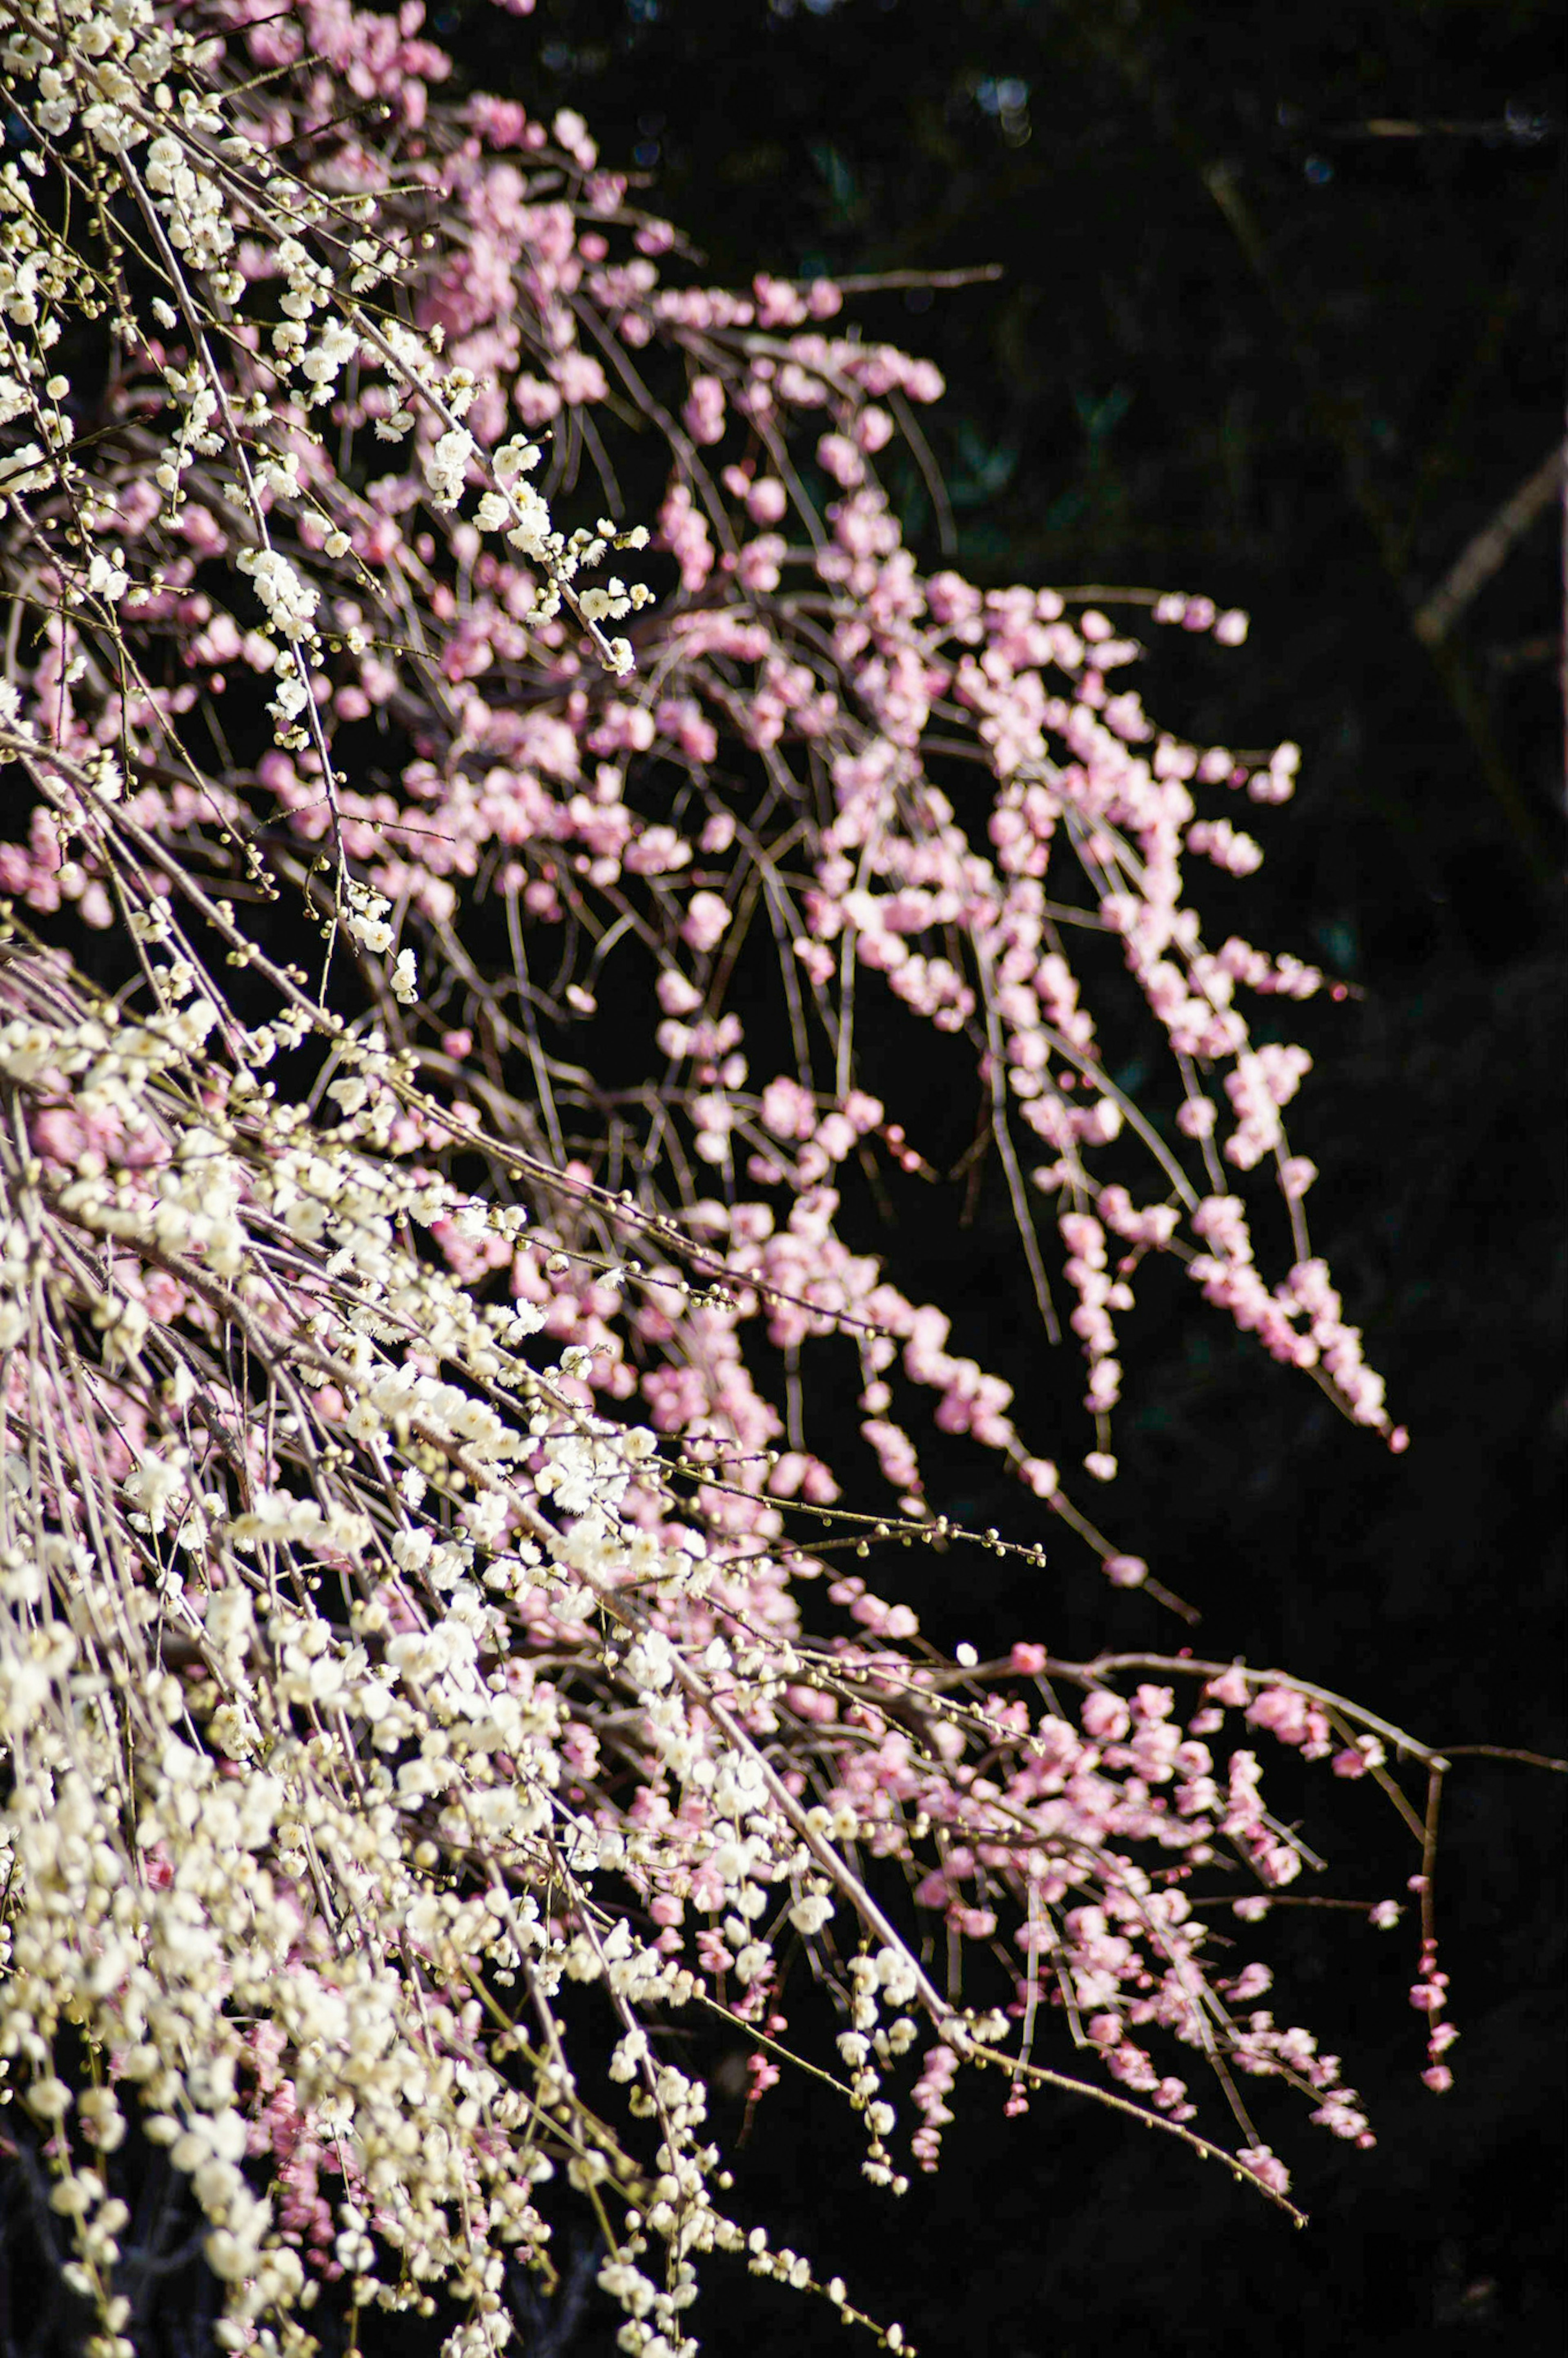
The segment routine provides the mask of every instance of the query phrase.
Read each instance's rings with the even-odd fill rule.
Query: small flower
[[[1148,1566],[1145,1561],[1135,1556],[1124,1554],[1111,1554],[1105,1559],[1103,1568],[1108,1578],[1116,1585],[1122,1587],[1135,1587],[1142,1585],[1148,1577]]]
[[[1236,2158],[1243,2168],[1271,2191],[1282,2195],[1288,2191],[1291,2181],[1289,2171],[1267,2146],[1241,2149]]]

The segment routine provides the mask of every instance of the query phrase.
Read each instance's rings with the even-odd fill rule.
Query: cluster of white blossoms
[[[546,2266],[549,2231],[534,2196],[557,2170],[603,2214],[605,2188],[629,2207],[603,2279],[628,2309],[625,2350],[680,2353],[700,2255],[726,2248],[797,2285],[811,2270],[728,2218],[701,2085],[657,2057],[657,2017],[713,1997],[628,1896],[701,1875],[742,2004],[766,1999],[779,1932],[816,1939],[857,1885],[827,1846],[827,1814],[792,1804],[757,1744],[803,1659],[784,1631],[684,1651],[670,1617],[713,1577],[702,1521],[684,1521],[654,1434],[584,1411],[582,1347],[541,1367],[520,1356],[545,1324],[527,1300],[485,1305],[413,1239],[441,1228],[544,1262],[521,1207],[488,1204],[386,1152],[411,1087],[376,1033],[356,1038],[271,969],[284,1003],[270,1024],[238,1028],[166,903],[135,910],[151,1012],[97,999],[51,958],[1,968],[0,1081],[37,1155],[0,1148],[4,1413],[29,1467],[0,1495],[0,1726],[14,1776],[0,1823],[9,1896],[0,2057],[49,2138],[56,2207],[76,2238],[70,2281],[98,2303],[104,2353],[129,2353],[114,2275],[124,2211],[98,2160],[124,2141],[127,2104],[188,2180],[225,2294],[222,2346],[267,2353],[307,2346],[283,2321],[309,2286],[283,2212],[244,2177],[259,2121],[276,2121],[282,2183],[297,2118],[349,2154],[335,2248],[362,2300],[403,2305],[408,2273],[473,2305],[450,2353],[498,2349],[511,2328],[497,2294],[507,2248]],[[599,1984],[621,2027],[609,2076],[659,2142],[644,2162],[580,2095],[553,2005],[564,1983]],[[701,1804],[689,1823],[582,1806],[600,1711]],[[257,1076],[314,1032],[339,1068],[314,1123]],[[50,757],[49,790],[109,857],[114,817],[67,757]],[[105,2087],[73,2093],[56,2069],[65,2023],[116,2064]],[[890,2115],[861,2072],[848,2094],[869,2120],[871,2175],[887,2182]],[[516,1994],[544,2029],[479,2037],[483,1991]],[[589,1689],[571,1700],[534,1656],[575,1648]],[[911,1958],[875,1975],[899,2003],[925,1985]],[[236,1390],[223,1336],[241,1339],[261,1403]],[[382,947],[376,896],[349,893],[368,946]]]
[[[548,2236],[533,2195],[558,2167],[586,2193],[608,2182],[643,2205],[611,2273],[660,2242],[676,2276],[632,2305],[644,2350],[695,2296],[689,2255],[742,2234],[711,2208],[702,2089],[653,2057],[632,2011],[688,2003],[696,1984],[597,1891],[626,1865],[628,1837],[584,1818],[564,1795],[565,1699],[520,1649],[514,1594],[535,1595],[568,1630],[646,1549],[619,1517],[628,1481],[649,1471],[654,1437],[593,1421],[579,1438],[559,1368],[534,1371],[514,1355],[537,1323],[521,1310],[479,1312],[464,1289],[398,1241],[400,1223],[489,1215],[444,1182],[373,1160],[351,1120],[305,1141],[293,1120],[200,1055],[210,1022],[182,1014],[117,1025],[108,1007],[70,1024],[15,1016],[0,1029],[0,1066],[20,1106],[48,1103],[68,1081],[75,1117],[96,1134],[141,1142],[136,1177],[110,1177],[90,1144],[71,1174],[5,1161],[7,1314],[32,1271],[48,1334],[70,1335],[87,1312],[71,1238],[114,1238],[122,1287],[175,1276],[198,1335],[237,1320],[284,1409],[271,1435],[226,1428],[208,1353],[165,1324],[138,1338],[157,1358],[123,1397],[138,1451],[117,1473],[87,1423],[99,1383],[42,1352],[7,1403],[37,1461],[25,1498],[7,1486],[0,1635],[0,1726],[13,1770],[0,1830],[9,1895],[0,2054],[51,2141],[54,2205],[77,2240],[70,2280],[100,2302],[105,2350],[130,2352],[113,2275],[125,2214],[95,2160],[123,2141],[127,2102],[185,2176],[208,2223],[207,2258],[228,2289],[220,2341],[232,2350],[305,2346],[256,2321],[287,2311],[305,2288],[300,2260],[241,2168],[287,2054],[288,2107],[354,2156],[337,2243],[364,2297],[402,2298],[374,2273],[378,2245],[425,2285],[445,2279],[476,2312],[453,2351],[498,2348],[510,2329],[495,2293],[507,2247],[543,2259]],[[551,2006],[563,1981],[600,1981],[627,2028],[615,2071],[662,2139],[651,2178],[578,2096]],[[513,2029],[481,2060],[476,2004],[447,1994],[479,1975],[544,2010],[544,2043]],[[120,2064],[109,2086],[76,2096],[54,2068],[65,2023]],[[762,1799],[758,1769],[741,1754],[712,1770],[719,1801],[741,1819]],[[624,1680],[634,1706],[662,1693],[669,1645],[650,1629]],[[307,1331],[287,1274],[302,1238],[328,1278]],[[758,1847],[735,1826],[735,1908],[758,1913]],[[331,1567],[355,1595],[345,1619],[322,1609],[308,1566]],[[666,1588],[695,1563],[665,1542],[650,1564]],[[452,1523],[418,1511],[466,1482],[474,1489]],[[342,1405],[309,1433],[310,1396],[331,1383]],[[473,1862],[466,1898],[432,1869],[458,1856]],[[178,1643],[198,1672],[194,1684],[157,1664]],[[442,1382],[416,1363],[427,1349],[464,1376]],[[173,1438],[196,1412],[206,1444]],[[404,1466],[376,1504],[373,1478]],[[476,1577],[476,1526],[492,1566]],[[544,1445],[536,1481],[518,1469]]]
[[[477,481],[479,530],[499,531],[539,565],[544,579],[535,619],[547,622],[566,604],[611,671],[631,670],[631,647],[600,627],[648,603],[646,585],[574,586],[611,548],[645,547],[646,531],[558,534],[540,494],[519,479],[540,455],[522,436],[488,456],[461,421],[481,388],[468,370],[443,365],[440,328],[421,334],[392,313],[372,314],[367,297],[402,265],[396,234],[383,232],[373,194],[322,199],[274,162],[265,120],[246,117],[251,93],[222,84],[223,42],[191,11],[158,10],[152,0],[51,0],[47,9],[0,0],[0,59],[33,144],[0,167],[0,311],[15,329],[0,359],[0,423],[27,419],[36,438],[0,456],[0,500],[63,492],[92,519],[92,479],[71,455],[70,383],[47,361],[66,309],[93,320],[107,313],[125,352],[154,353],[176,425],[147,472],[177,512],[192,466],[211,460],[227,474],[222,495],[254,539],[233,557],[259,600],[281,677],[272,710],[281,746],[326,752],[312,708],[312,675],[321,667],[318,588],[277,546],[269,515],[308,519],[330,558],[356,562],[367,511],[339,488],[324,511],[319,469],[310,468],[303,489],[291,405],[297,394],[308,411],[331,399],[351,366],[365,380],[384,371],[392,390],[374,429],[384,441],[423,432],[420,461],[431,508],[449,512]],[[101,202],[119,205],[163,288],[140,302],[117,277],[108,281],[35,204],[27,178],[50,172],[78,127],[90,135]],[[59,555],[88,596],[112,603],[142,593],[122,549],[94,549],[76,532]],[[250,391],[240,403],[229,362],[255,341],[238,318],[254,281],[281,280],[269,341],[272,373],[249,368]],[[236,267],[236,220],[269,257]],[[185,362],[162,359],[157,332],[189,335]]]
[[[277,635],[291,644],[311,635],[319,596],[314,586],[302,579],[294,566],[272,548],[242,551],[236,560],[238,569],[250,579]]]
[[[346,2157],[332,2248],[362,2303],[427,2302],[438,2282],[471,2308],[449,2354],[499,2349],[512,2329],[499,2293],[508,2250],[547,2268],[550,2228],[535,2197],[558,2172],[605,2223],[610,2196],[625,2211],[600,2281],[627,2310],[623,2350],[678,2358],[702,2255],[729,2249],[789,2286],[815,2283],[808,2262],[729,2217],[702,2084],[660,2056],[660,2020],[715,1997],[672,1933],[654,1936],[636,1893],[701,1887],[742,2024],[761,2021],[788,1941],[819,1942],[844,1909],[874,1937],[847,1973],[849,2102],[866,2120],[871,2180],[899,2188],[881,2077],[913,2044],[912,2001],[966,2050],[1000,2026],[953,2015],[833,1846],[859,1820],[791,1799],[761,1742],[810,1663],[784,1623],[682,1642],[683,1599],[703,1616],[715,1571],[699,1495],[681,1508],[654,1433],[586,1411],[580,1346],[541,1366],[521,1356],[546,1324],[527,1300],[485,1304],[414,1238],[444,1231],[554,1264],[520,1207],[488,1204],[386,1151],[412,1086],[376,1033],[356,1038],[265,965],[284,1003],[271,1024],[237,1029],[167,903],[137,911],[153,1011],[141,1017],[92,995],[53,959],[0,966],[0,1079],[34,1155],[0,1144],[4,1413],[28,1470],[0,1491],[0,1730],[13,1773],[0,1829],[9,1897],[0,2061],[47,2140],[54,2205],[75,2239],[70,2281],[98,2305],[105,2358],[130,2358],[114,2276],[125,2212],[105,2172],[131,2108],[188,2180],[225,2295],[222,2346],[267,2353],[307,2349],[290,2313],[311,2297],[288,2193],[298,2123]],[[566,1984],[598,1985],[618,2028],[607,2075],[657,2147],[643,2158],[580,2090],[556,2003]],[[314,1122],[257,1076],[313,1033],[339,1070]],[[689,1806],[644,1815],[594,1767],[611,1730]],[[114,817],[59,756],[49,773],[63,813],[110,846]],[[64,2026],[115,2064],[103,2086],[75,2091],[58,2068]],[[270,2198],[244,2172],[259,2134],[276,2141]],[[235,1386],[236,1341],[258,1393]]]

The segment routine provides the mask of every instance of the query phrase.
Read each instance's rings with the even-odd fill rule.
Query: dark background
[[[586,114],[608,164],[647,169],[653,200],[705,249],[708,277],[1002,267],[994,282],[858,297],[865,329],[935,357],[950,391],[927,423],[952,502],[950,559],[977,580],[1180,587],[1249,611],[1252,636],[1238,653],[1169,633],[1142,686],[1151,711],[1203,741],[1303,747],[1296,803],[1259,826],[1270,855],[1236,920],[1252,940],[1317,960],[1358,994],[1298,1027],[1319,1057],[1294,1131],[1320,1165],[1314,1227],[1413,1444],[1398,1462],[1183,1296],[1142,1306],[1130,1334],[1117,1533],[1205,1612],[1199,1649],[1278,1662],[1363,1699],[1426,1739],[1562,1752],[1563,1131],[1561,507],[1548,495],[1434,646],[1416,624],[1450,568],[1540,470],[1563,432],[1564,108],[1560,12],[1530,0],[1318,0],[1314,7],[989,0],[546,0],[526,22],[468,0],[429,15],[468,83]],[[1065,2098],[1009,2124],[985,2085],[970,2089],[938,2174],[898,2203],[859,2188],[856,2137],[785,2079],[736,2162],[739,2215],[763,2218],[933,2357],[1086,2358],[1125,2338],[1151,2352],[1549,2353],[1562,2347],[1563,1779],[1503,1762],[1465,1762],[1448,1781],[1437,1903],[1459,2044],[1448,2098],[1422,2091],[1409,1921],[1389,1936],[1297,1913],[1277,1947],[1303,2007],[1371,2104],[1379,2149],[1361,2156],[1298,2124],[1280,2136],[1313,2225],[1302,2234],[1162,2140]],[[1180,1641],[1143,1597],[1110,1596],[1063,1552],[1060,1582],[984,1560],[902,1558],[899,1574],[934,1636],[990,1649],[1028,1634],[1065,1652]],[[902,1206],[934,1299],[967,1304],[956,1345],[1024,1385],[1036,1380],[1039,1336],[1016,1313],[1017,1251],[988,1192],[964,1228],[957,1190]],[[827,2312],[719,2270],[692,2320],[708,2352],[773,2358],[838,2337]],[[958,1446],[929,1465],[937,1505],[1033,1538],[1018,1490]],[[523,2349],[608,2354],[611,2312],[576,2300],[532,2315]],[[1373,1812],[1354,1812],[1370,1898],[1397,1890],[1418,1862]],[[194,2272],[171,2281],[158,2348],[210,2348]],[[914,479],[893,486],[923,559],[943,557],[942,528]],[[45,2353],[38,2314],[0,2304],[0,2351]],[[719,2103],[717,2128],[733,2144],[741,2107]]]
[[[1414,1440],[1398,1462],[1186,1301],[1152,1306],[1129,1340],[1118,1526],[1206,1616],[1199,1648],[1277,1661],[1359,1694],[1433,1741],[1507,1743],[1560,1754],[1563,1376],[1561,505],[1551,491],[1435,647],[1415,622],[1465,550],[1539,471],[1563,435],[1564,99],[1558,12],[1504,0],[1271,7],[889,0],[781,8],[760,0],[546,0],[525,27],[479,5],[431,11],[465,75],[546,109],[578,106],[611,164],[648,169],[651,200],[704,249],[709,279],[1002,266],[994,283],[857,297],[865,329],[936,358],[949,395],[924,418],[950,489],[955,563],[977,580],[1179,586],[1251,613],[1249,642],[1231,654],[1171,633],[1144,687],[1150,710],[1206,742],[1303,744],[1303,784],[1237,916],[1249,938],[1314,958],[1362,994],[1303,1028],[1320,1061],[1293,1128],[1321,1166],[1314,1228]],[[854,2191],[855,2140],[784,2085],[741,2159],[744,2200],[929,2353],[1075,2358],[1127,2339],[1155,2352],[1547,2353],[1562,2340],[1562,1780],[1478,1760],[1449,1779],[1437,1903],[1461,2039],[1448,2098],[1422,2090],[1407,1941],[1295,1915],[1290,1984],[1373,2104],[1379,2149],[1359,2156],[1307,2129],[1289,2140],[1312,2227],[1301,2235],[1154,2138],[1063,2099],[1011,2125],[976,2087],[937,2175],[898,2203]],[[1095,1583],[903,1557],[903,1585],[937,1636],[1173,1647],[1172,1624]],[[960,1229],[957,1192],[914,1212],[934,1299],[968,1304],[957,1347],[1027,1384],[1040,1345],[1016,1312],[1017,1261],[1000,1201]],[[773,2358],[833,2332],[823,2316],[738,2279],[705,2297],[695,2320],[708,2349]],[[940,1503],[977,1522],[1029,1530],[1016,1490],[955,1450]],[[1361,1813],[1378,1888],[1396,1890],[1417,1862]],[[922,557],[942,557],[939,525],[915,482],[893,483]],[[611,2342],[585,2319],[572,2351]]]

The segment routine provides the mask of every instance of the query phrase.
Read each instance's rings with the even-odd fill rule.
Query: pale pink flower
[[[712,892],[699,892],[692,895],[680,930],[683,940],[701,956],[714,949],[730,923],[732,914],[723,900]]]
[[[1148,1565],[1141,1558],[1125,1554],[1112,1554],[1105,1559],[1103,1568],[1108,1578],[1116,1585],[1122,1587],[1135,1587],[1141,1585],[1148,1577]]]

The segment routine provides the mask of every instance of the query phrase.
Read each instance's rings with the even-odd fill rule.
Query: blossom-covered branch
[[[844,324],[835,284],[702,287],[674,228],[635,204],[576,115],[435,95],[448,70],[419,16],[258,0],[0,0],[12,148],[0,167],[0,549],[11,613],[0,727],[17,829],[0,857],[0,1672],[5,1964],[0,2041],[107,2358],[133,2353],[114,2158],[135,2125],[189,2183],[233,2351],[302,2352],[323,2280],[358,2310],[458,2304],[449,2358],[503,2346],[509,2256],[546,2277],[563,2201],[589,2207],[629,2353],[688,2353],[699,2266],[723,2250],[860,2318],[842,2282],[744,2222],[707,2119],[704,2027],[746,2032],[753,2102],[790,2066],[785,1984],[804,1953],[841,2011],[836,2053],[798,2052],[862,2117],[874,2184],[935,2167],[957,2074],[1114,2096],[1285,2198],[1288,2175],[1240,2082],[1288,2084],[1336,2136],[1372,2143],[1361,2102],[1308,2030],[1258,2010],[1271,1968],[1217,1957],[1205,1909],[1223,1897],[1244,1922],[1321,1861],[1264,1797],[1257,1735],[1385,1789],[1421,1843],[1429,2085],[1448,2081],[1430,1898],[1434,1812],[1411,1809],[1382,1722],[1308,1685],[1208,1663],[1195,1712],[1129,1664],[1065,1665],[1027,1639],[998,1663],[941,1658],[892,1586],[903,1548],[968,1541],[928,1499],[919,1429],[970,1435],[1123,1586],[1167,1594],[1071,1497],[1058,1460],[1109,1481],[1133,1283],[1166,1263],[1393,1449],[1404,1444],[1304,1221],[1313,1168],[1284,1132],[1306,1052],[1254,1039],[1245,1005],[1310,997],[1315,970],[1206,931],[1185,880],[1194,860],[1244,877],[1263,855],[1228,810],[1288,801],[1298,756],[1190,746],[1144,714],[1111,594],[994,590],[918,569],[889,490],[937,373]],[[892,1096],[913,1045],[953,1059],[1011,1204],[1045,1347],[1082,1349],[1083,1424],[1048,1434],[862,1229],[881,1166],[928,1171]],[[836,1336],[859,1354],[858,1425],[887,1494],[849,1512],[818,1347]],[[1196,597],[1128,595],[1127,612],[1238,644],[1246,622]],[[1133,1038],[1163,1060],[1137,1103],[1110,1076]],[[1098,2084],[1034,2060],[1059,2019]],[[654,548],[670,593],[611,568]]]

